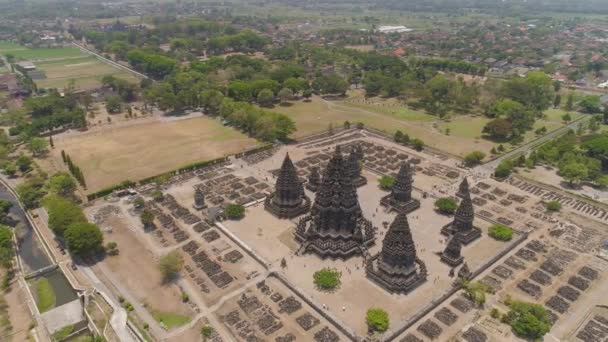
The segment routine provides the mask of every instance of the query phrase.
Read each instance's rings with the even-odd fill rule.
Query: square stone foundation
[[[380,202],[382,206],[389,208],[399,213],[407,214],[412,212],[419,208],[420,208],[420,201],[416,199],[412,198],[409,202],[400,202],[393,199],[391,194],[390,194],[383,197]]]
[[[452,228],[453,223],[451,222],[443,227],[442,226],[441,233],[443,235],[449,236],[455,234],[460,241],[463,245],[467,245],[481,237],[481,229],[475,226],[469,231],[465,233],[459,232],[455,232],[453,226]]]

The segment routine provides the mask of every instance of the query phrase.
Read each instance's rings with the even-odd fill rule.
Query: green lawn
[[[53,340],[58,341],[65,339],[68,336],[74,332],[74,327],[73,325],[69,325],[69,326],[64,327],[57,331],[53,334]]]
[[[421,110],[415,110],[410,108],[406,106],[398,106],[398,107],[367,104],[353,102],[343,101],[341,104],[345,106],[357,108],[375,112],[381,114],[388,115],[400,120],[409,121],[433,121],[437,119],[437,117],[431,115]]]
[[[449,130],[449,135],[459,137],[471,139],[476,139],[481,138],[483,127],[492,119],[482,116],[474,116],[476,117],[458,115],[460,116],[455,116],[448,122],[443,122],[439,123],[439,128],[444,134],[448,128]]]
[[[36,287],[37,302],[37,306],[40,312],[43,313],[55,307],[56,297],[53,289],[50,283],[47,279],[43,277],[37,281],[35,285]]]
[[[5,55],[8,54],[12,54],[17,60],[40,60],[56,58],[62,58],[84,56],[82,52],[77,48],[29,48],[10,42],[0,42],[0,53]]]
[[[154,312],[153,315],[156,320],[161,323],[169,330],[186,324],[190,321],[190,317],[183,315],[178,314],[169,312]]]

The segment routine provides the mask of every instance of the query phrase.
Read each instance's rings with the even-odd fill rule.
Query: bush
[[[313,277],[314,283],[317,288],[321,290],[328,291],[337,289],[341,283],[341,272],[340,272],[334,268],[324,268],[314,273]]]
[[[177,251],[173,251],[160,258],[159,265],[159,269],[163,277],[163,281],[170,281],[176,279],[183,266],[184,262],[183,258]]]
[[[164,197],[164,195],[161,190],[156,190],[151,193],[151,197],[152,197],[154,201],[160,202],[163,201]]]
[[[245,209],[244,206],[237,204],[230,204],[226,207],[225,212],[226,216],[230,219],[237,220],[243,218],[245,213]]]
[[[561,210],[561,203],[557,201],[551,201],[546,204],[546,209],[549,211],[556,212]]]
[[[516,334],[520,336],[532,339],[540,339],[549,331],[551,326],[548,313],[542,305],[529,303],[518,301],[513,301],[510,305],[510,310],[507,314],[505,320],[511,327]]]
[[[383,176],[378,180],[379,184],[379,187],[383,190],[390,191],[392,188],[394,184],[394,178],[390,176]]]
[[[445,197],[447,198],[440,198],[435,201],[435,208],[441,213],[448,215],[454,214],[457,209],[457,203],[454,199]]]
[[[415,138],[416,139],[412,139],[410,142],[413,148],[417,151],[422,151],[424,147],[425,146],[423,141],[419,139]]]
[[[485,157],[485,153],[478,151],[473,151],[465,156],[464,161],[465,165],[469,167],[475,166],[481,164],[481,162]]]
[[[366,320],[369,330],[374,331],[384,332],[389,328],[390,322],[388,314],[385,310],[378,308],[372,308],[367,311]]]
[[[510,161],[505,160],[500,163],[496,168],[494,173],[495,177],[500,178],[505,178],[509,176],[511,174],[512,170],[512,165]]]
[[[513,234],[513,230],[509,227],[504,225],[498,224],[489,228],[489,235],[495,239],[497,240],[504,241],[510,241],[512,238]]]

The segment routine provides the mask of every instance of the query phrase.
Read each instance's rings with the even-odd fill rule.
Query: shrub
[[[313,274],[313,278],[315,286],[319,289],[327,291],[336,289],[340,286],[341,282],[341,272],[340,272],[334,268],[323,268]]]
[[[510,310],[507,314],[505,320],[511,327],[516,334],[520,336],[532,339],[540,339],[549,331],[551,326],[548,313],[542,305],[529,303],[518,301],[513,301],[510,305]]]
[[[546,209],[549,211],[555,212],[560,211],[561,207],[561,203],[557,201],[551,201],[546,204]]]
[[[174,280],[179,274],[183,266],[184,262],[183,258],[176,250],[167,254],[160,259],[158,266],[163,278],[165,282]]]
[[[245,209],[244,206],[237,204],[230,204],[226,207],[225,212],[226,216],[230,219],[237,220],[243,218],[245,213]]]
[[[447,198],[440,198],[435,201],[435,206],[438,211],[444,214],[449,215],[454,214],[457,209],[457,203],[454,199],[445,197]]]
[[[366,320],[369,330],[383,332],[387,330],[390,324],[388,313],[384,310],[379,308],[372,308],[367,311]]]
[[[509,176],[511,174],[512,170],[512,165],[510,161],[505,160],[500,163],[496,168],[494,173],[495,177],[500,178],[505,178]]]
[[[510,241],[512,238],[513,234],[513,230],[509,227],[504,225],[498,224],[489,228],[489,235],[495,239],[497,240],[504,241]]]
[[[390,176],[383,176],[378,180],[379,184],[379,187],[383,190],[390,191],[392,188],[394,184],[394,178]]]
[[[156,190],[151,193],[151,197],[154,198],[152,199],[158,202],[162,201],[164,199],[164,195],[161,190]]]
[[[464,161],[465,165],[469,167],[475,166],[480,164],[481,162],[485,157],[485,153],[484,153],[480,151],[473,151],[465,156]]]

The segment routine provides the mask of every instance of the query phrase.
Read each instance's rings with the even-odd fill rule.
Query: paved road
[[[582,118],[556,130],[536,140],[507,153],[492,161],[477,167],[476,170],[488,172],[493,173],[498,164],[504,160],[508,159],[521,153],[524,153],[537,146],[562,134],[571,129],[576,131],[580,125],[589,121],[592,117],[592,115],[587,115]]]
[[[133,74],[139,77],[147,79],[151,79],[149,77],[130,68],[106,58],[103,56],[89,49],[83,45],[75,42],[73,40],[72,44],[86,53],[92,55],[105,62],[113,66],[122,70],[124,70]]]

